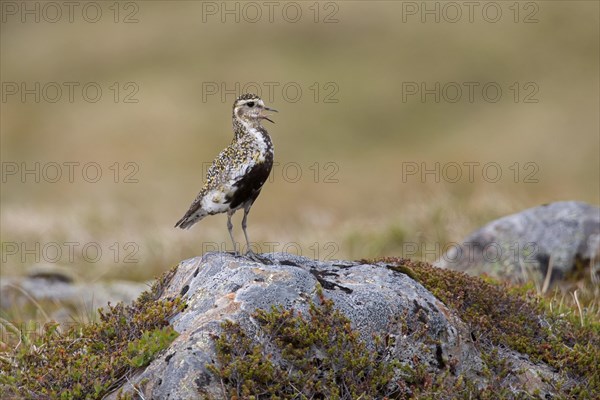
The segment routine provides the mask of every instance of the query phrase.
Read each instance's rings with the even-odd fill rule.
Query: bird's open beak
[[[272,123],[274,123],[274,121],[270,119],[270,118],[266,116],[261,114],[261,119],[264,119]],[[277,110],[270,108],[266,107],[262,108],[266,111],[274,112],[278,112]]]

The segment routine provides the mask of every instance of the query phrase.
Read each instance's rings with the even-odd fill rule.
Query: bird
[[[247,93],[238,97],[233,104],[232,114],[233,140],[226,148],[222,150],[210,166],[203,186],[185,214],[175,225],[176,228],[188,229],[206,216],[223,213],[227,213],[227,227],[234,249],[234,254],[239,255],[233,233],[231,218],[237,210],[243,209],[244,213],[241,225],[245,237],[247,248],[246,256],[252,259],[264,261],[252,251],[247,232],[247,219],[249,211],[257,198],[272,169],[274,153],[273,145],[270,135],[262,125],[263,120],[275,123],[266,112],[277,112],[277,110],[267,107],[261,98],[255,94]]]

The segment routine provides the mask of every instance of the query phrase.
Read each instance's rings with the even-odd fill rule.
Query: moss
[[[460,318],[471,327],[473,338],[486,348],[487,363],[496,375],[504,373],[509,370],[493,350],[496,346],[504,346],[529,356],[532,361],[537,362],[542,361],[555,368],[565,382],[576,382],[560,388],[560,395],[566,398],[595,399],[600,391],[600,323],[597,318],[582,319],[574,313],[555,310],[549,305],[550,301],[535,294],[530,286],[510,286],[475,277],[471,277],[461,272],[435,268],[426,263],[409,261],[405,259],[385,258],[373,261],[385,263],[387,267],[407,274],[421,283],[450,308],[456,311]]]
[[[415,358],[408,364],[392,358],[394,342],[388,338],[374,337],[375,349],[370,349],[359,338],[358,333],[351,328],[349,319],[335,310],[333,302],[320,295],[318,304],[310,303],[307,317],[281,307],[273,307],[270,311],[258,310],[253,315],[260,327],[258,332],[248,333],[237,323],[227,321],[222,324],[222,334],[213,337],[217,353],[216,361],[207,367],[220,380],[224,398],[237,399],[368,399],[490,399],[529,399],[533,397],[517,386],[509,389],[504,383],[505,375],[496,375],[494,371],[488,371],[488,385],[483,387],[478,383],[462,375],[456,376],[455,365],[450,361],[440,368],[439,373],[432,373],[430,366]],[[509,370],[502,359],[492,352],[487,357],[487,361],[494,370]]]
[[[352,330],[348,319],[333,308],[333,301],[325,299],[319,292],[319,304],[310,303],[308,314],[306,318],[293,310],[286,310],[281,307],[273,307],[270,311],[258,310],[253,315],[261,330],[261,341],[254,340],[236,323],[227,321],[222,324],[222,334],[214,337],[217,353],[216,362],[207,366],[222,381],[224,393],[222,397],[234,399],[315,399],[366,399],[386,396],[393,398],[401,392],[402,387],[393,384],[394,368],[398,363],[386,361],[384,341],[377,337],[375,349],[369,350],[356,331]]]
[[[5,356],[5,361],[0,366],[0,397],[15,397],[33,399],[77,399],[100,398],[122,383],[125,378],[137,368],[147,365],[159,352],[170,344],[177,334],[168,324],[169,317],[185,306],[179,298],[168,301],[157,301],[166,285],[174,273],[174,268],[157,281],[150,290],[145,292],[133,303],[127,306],[120,303],[114,306],[109,305],[107,310],[99,309],[99,322],[73,326],[61,334],[56,323],[46,324],[41,336],[34,338],[28,338],[27,345],[21,345]]]
[[[294,398],[369,399],[518,399],[540,398],[540,392],[526,393],[526,387],[507,386],[504,381],[515,370],[498,352],[498,348],[506,347],[528,355],[533,362],[542,361],[555,368],[560,378],[550,383],[554,388],[558,399],[594,399],[600,391],[600,323],[596,315],[565,306],[556,306],[554,300],[536,295],[532,286],[510,286],[448,270],[434,268],[428,264],[401,259],[387,258],[375,260],[420,282],[470,326],[472,336],[481,350],[487,384],[483,386],[463,375],[457,375],[451,360],[439,360],[439,373],[415,359],[406,364],[391,358],[393,341],[384,337],[374,337],[375,348],[369,348],[352,328],[348,319],[334,308],[333,302],[324,298],[320,291],[318,303],[310,303],[307,315],[279,307],[254,312],[258,332],[247,333],[238,323],[223,322],[221,334],[213,337],[217,352],[215,362],[207,367],[222,382],[223,397],[234,399]],[[47,324],[40,338],[19,333],[21,344],[11,352],[0,354],[0,397],[77,399],[100,398],[118,386],[136,369],[146,365],[175,338],[176,334],[168,324],[169,316],[185,307],[179,299],[156,302],[173,275],[173,269],[130,306],[116,305],[100,311],[99,322],[76,326],[61,334],[56,324]],[[398,315],[398,326],[407,333],[406,315]],[[132,393],[123,393],[118,398],[134,398]]]

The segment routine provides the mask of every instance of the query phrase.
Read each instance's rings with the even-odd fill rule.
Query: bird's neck
[[[266,133],[266,130],[261,126],[260,121],[253,121],[241,120],[235,117],[232,119],[233,123],[234,138],[237,140],[241,138],[246,135],[252,134],[258,130],[262,131]]]

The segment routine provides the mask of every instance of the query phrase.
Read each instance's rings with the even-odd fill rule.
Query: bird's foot
[[[252,251],[250,250],[244,255],[248,258],[253,261],[263,263],[261,264],[268,265],[272,265],[273,263],[270,259],[260,256]]]

